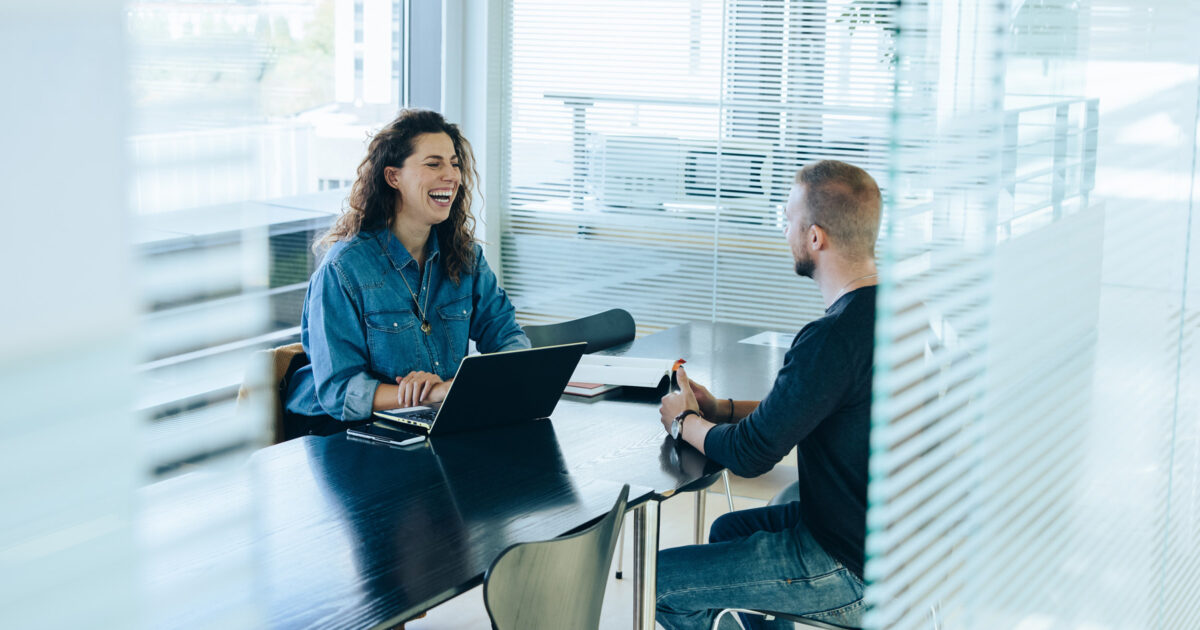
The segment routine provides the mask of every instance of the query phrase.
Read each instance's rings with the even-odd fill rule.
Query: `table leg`
[[[735,511],[730,487],[728,468],[721,471],[724,484],[726,497],[728,502],[728,507],[730,512]]]
[[[618,540],[616,548],[617,562],[617,568],[615,574],[616,579],[622,579],[623,575],[623,543],[625,527],[625,515],[622,515],[620,525]]]
[[[701,489],[695,493],[694,543],[698,545],[705,543],[705,529],[706,501],[707,489]]]
[[[634,628],[638,630],[655,630],[656,596],[656,565],[659,542],[659,502],[651,499],[634,509],[634,527],[635,531],[634,548]]]

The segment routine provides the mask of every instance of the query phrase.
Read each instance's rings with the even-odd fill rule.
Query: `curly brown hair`
[[[447,220],[435,226],[443,265],[448,276],[457,286],[463,273],[470,273],[474,265],[475,219],[471,212],[472,192],[478,177],[471,147],[457,125],[448,123],[442,115],[430,110],[412,108],[401,110],[398,117],[378,132],[370,142],[367,154],[357,169],[357,176],[347,200],[348,208],[325,235],[313,246],[316,252],[338,241],[352,239],[361,232],[390,229],[394,214],[397,190],[389,186],[385,178],[385,168],[389,166],[401,168],[414,149],[414,142],[418,136],[428,133],[446,133],[451,139],[461,167],[461,183]]]

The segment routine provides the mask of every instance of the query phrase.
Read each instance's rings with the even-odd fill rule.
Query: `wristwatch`
[[[670,434],[673,439],[678,439],[681,432],[683,420],[690,415],[695,415],[700,416],[699,411],[692,409],[686,409],[673,418],[670,428]]]

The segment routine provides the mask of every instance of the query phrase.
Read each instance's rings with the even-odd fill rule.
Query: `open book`
[[[594,355],[583,355],[571,377],[565,393],[587,396],[592,396],[623,386],[666,389],[671,382],[672,370],[675,361],[671,359]]]

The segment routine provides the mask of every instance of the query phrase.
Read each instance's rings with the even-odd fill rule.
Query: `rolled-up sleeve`
[[[474,312],[470,326],[470,335],[482,352],[493,352],[527,348],[531,347],[530,341],[516,321],[514,308],[505,291],[499,285],[496,277],[483,257],[482,248],[477,246],[472,300]]]
[[[318,402],[330,416],[343,420],[357,420],[369,418],[373,411],[374,393],[381,382],[369,373],[369,358],[366,332],[360,305],[333,263],[321,266],[313,276],[306,301],[307,335],[305,345],[310,357]]]
[[[850,372],[847,360],[849,350],[844,340],[827,330],[806,328],[797,338],[785,356],[785,360],[770,391],[751,414],[735,424],[723,424],[713,427],[704,439],[705,454],[739,476],[753,477],[767,472],[832,413],[847,392]]]

